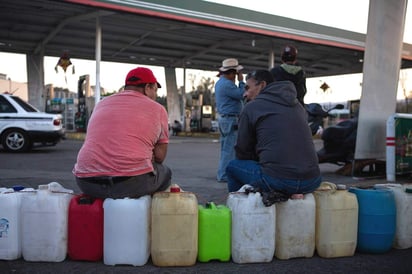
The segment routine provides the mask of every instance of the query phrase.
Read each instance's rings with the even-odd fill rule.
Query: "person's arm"
[[[225,86],[225,92],[227,96],[233,99],[237,100],[241,100],[243,99],[243,95],[245,91],[244,86],[245,88],[245,82],[242,81],[240,82],[238,87],[235,83],[230,83],[230,85]]]
[[[240,71],[238,72],[237,73],[237,78],[239,82],[243,82],[244,77],[243,76],[242,72]]]
[[[159,163],[161,163],[165,160],[167,153],[168,144],[166,143],[159,143],[154,146],[153,154],[154,162]]]
[[[161,106],[160,111],[160,120],[161,132],[155,145],[154,144],[153,155],[153,161],[157,163],[162,163],[165,159],[167,154],[169,135],[169,128],[168,115],[165,108]]]

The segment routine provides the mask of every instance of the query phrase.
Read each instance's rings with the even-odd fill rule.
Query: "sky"
[[[281,0],[258,0],[250,1],[228,0],[207,0],[210,2],[214,2],[242,8],[251,9],[258,11],[343,29],[366,34],[369,0],[349,0],[341,1],[319,0]],[[307,79],[308,92],[305,98],[305,103],[318,102],[343,101],[360,98],[362,77],[359,73],[354,75],[338,76]],[[95,62],[77,59],[71,59],[76,72],[72,75],[72,67],[68,68],[65,75],[59,66],[57,74],[55,69],[58,59],[57,57],[45,57],[44,61],[45,79],[45,84],[52,84],[56,87],[67,88],[72,91],[76,91],[79,77],[86,74],[90,74],[91,85],[95,85],[95,75],[96,67]],[[135,68],[139,64],[123,64],[108,62],[101,62],[100,69],[100,86],[109,92],[119,89],[123,84],[125,76],[130,69]],[[18,82],[27,82],[25,55],[0,52],[0,73],[7,74],[8,78]],[[404,42],[412,44],[412,8],[408,8],[406,16]],[[412,90],[412,70],[402,71],[399,77],[403,80],[403,87],[407,90]],[[148,67],[152,69],[162,86],[166,86],[163,67]],[[215,78],[216,72],[211,72],[188,70],[188,73],[195,75],[197,80],[203,76]],[[183,69],[177,69],[177,86],[183,86]],[[318,87],[325,81],[331,88],[325,93]],[[159,89],[158,96],[165,95],[166,89]],[[192,89],[188,85],[186,89]]]

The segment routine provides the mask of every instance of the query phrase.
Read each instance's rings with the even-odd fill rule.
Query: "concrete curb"
[[[179,132],[177,136],[178,137],[187,137],[204,138],[219,139],[221,135],[217,132],[211,132],[207,133],[201,132]],[[82,132],[66,132],[65,135],[66,139],[75,140],[84,140],[86,135],[86,133]],[[321,139],[320,136],[316,135],[312,137],[314,140],[317,139]],[[172,137],[171,134],[170,137]]]
[[[219,133],[211,132],[207,133],[199,132],[181,132],[179,133],[178,133],[177,137],[191,137],[204,138],[219,139],[220,135]],[[66,139],[75,140],[84,140],[86,135],[86,133],[82,132],[66,132],[65,135]],[[170,137],[172,137],[171,134]]]
[[[82,132],[67,132],[65,133],[65,137],[66,139],[75,140],[84,140],[85,138],[86,133]]]

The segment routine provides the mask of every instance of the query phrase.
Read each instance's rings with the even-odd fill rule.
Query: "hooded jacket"
[[[239,126],[237,143],[235,147],[236,157],[241,160],[253,160],[259,162],[262,168],[262,172],[274,178],[301,180],[311,179],[320,175],[317,156],[310,129],[307,123],[307,114],[303,107],[298,101],[296,97],[296,90],[292,82],[286,81],[282,81],[272,83],[265,87],[254,100],[246,104],[239,118]]]
[[[276,81],[283,81],[287,80],[292,82],[295,86],[297,93],[297,98],[300,103],[304,106],[304,97],[307,93],[306,82],[306,76],[304,71],[301,66],[293,65],[284,63],[279,66],[272,68],[271,72],[274,77]]]

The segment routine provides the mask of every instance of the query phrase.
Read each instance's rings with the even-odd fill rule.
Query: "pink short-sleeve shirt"
[[[153,171],[152,159],[155,145],[169,142],[168,121],[168,116],[164,107],[158,103],[138,92],[130,91],[125,91],[102,99],[94,109],[89,122],[85,141],[78,154],[77,161],[73,170],[74,175],[78,177],[113,176],[134,176],[147,173]]]

